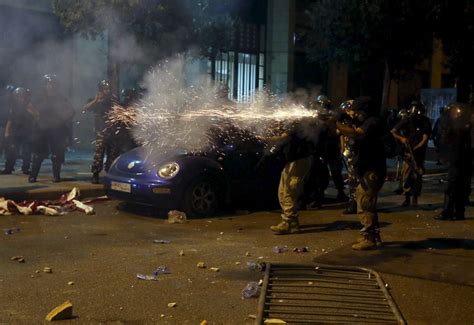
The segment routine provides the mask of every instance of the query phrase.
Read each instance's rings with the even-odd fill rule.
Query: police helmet
[[[411,102],[408,108],[409,115],[412,116],[420,116],[425,115],[426,111],[424,104],[418,101],[415,101]]]
[[[121,96],[123,101],[128,103],[129,102],[134,100],[137,99],[138,95],[138,93],[137,89],[133,88],[125,88],[121,90]]]
[[[409,115],[409,113],[407,109],[401,109],[398,113],[398,115],[397,115],[400,120],[402,120],[406,119]]]
[[[45,74],[42,79],[45,84],[53,84],[57,82],[57,76],[54,74]]]
[[[315,100],[316,105],[322,108],[326,109],[330,109],[331,103],[330,99],[326,96],[324,95],[318,95]]]
[[[445,106],[444,112],[447,116],[453,120],[455,120],[459,119],[466,114],[466,108],[463,104],[455,102],[449,104]]]
[[[29,89],[24,88],[22,87],[18,87],[14,90],[13,94],[13,98],[18,101],[23,102],[28,101],[30,94]]]
[[[111,90],[111,85],[108,80],[104,80],[100,81],[98,85],[98,89],[101,91],[103,91],[107,92]]]
[[[340,109],[344,112],[345,112],[353,110],[354,102],[354,100],[349,100],[342,102],[340,105]]]
[[[6,85],[4,89],[5,91],[9,93],[13,93],[15,91],[16,87],[10,84],[8,85]]]

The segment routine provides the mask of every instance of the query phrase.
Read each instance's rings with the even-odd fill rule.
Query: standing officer
[[[269,227],[277,235],[295,233],[299,232],[299,221],[298,214],[299,200],[304,188],[306,179],[309,175],[315,150],[319,136],[318,131],[322,129],[317,120],[313,118],[309,118],[293,123],[289,129],[281,135],[263,139],[269,142],[278,145],[279,151],[285,156],[286,164],[281,174],[278,192],[279,203],[283,211],[281,216],[282,220],[279,224]]]
[[[415,208],[418,204],[418,198],[421,194],[422,182],[422,176],[424,172],[424,163],[428,141],[431,133],[431,126],[430,121],[425,115],[425,108],[423,104],[415,101],[411,103],[408,109],[409,114],[408,118],[399,122],[392,130],[393,135],[404,147],[404,159],[402,168],[403,182],[403,191],[405,199],[401,206],[410,206],[410,198],[413,197],[411,203]]]
[[[368,97],[359,97],[354,100],[352,118],[358,121],[358,126],[354,127],[340,122],[336,122],[337,129],[341,132],[341,134],[354,140],[354,153],[353,162],[360,183],[357,187],[356,191],[357,211],[362,226],[361,235],[357,242],[352,245],[353,250],[366,250],[375,249],[380,241],[378,217],[376,205],[378,194],[383,185],[386,174],[386,166],[385,147],[383,139],[388,131],[387,127],[379,117],[371,99]]]
[[[341,136],[341,143],[342,155],[346,160],[346,166],[348,179],[349,191],[349,200],[348,205],[342,214],[353,214],[357,213],[357,206],[355,192],[356,194],[356,189],[359,184],[359,180],[355,169],[354,162],[355,149],[354,147],[355,143],[355,139],[345,136]],[[340,109],[342,113],[341,118],[341,123],[354,127],[356,127],[360,123],[351,117],[355,115],[353,106],[354,100],[348,100],[340,104]]]
[[[344,183],[342,175],[342,158],[340,144],[340,138],[336,131],[336,128],[334,127],[334,123],[330,123],[327,128],[327,132],[325,153],[323,157],[327,164],[330,170],[332,179],[335,186],[337,190],[337,199],[341,201],[347,201],[348,199],[344,192]],[[331,111],[331,101],[327,97],[323,95],[318,95],[315,101],[316,108],[324,112],[328,112]]]
[[[83,108],[84,111],[89,111],[93,113],[95,117],[95,153],[93,162],[91,167],[92,177],[92,184],[100,184],[99,175],[102,170],[108,171],[114,159],[117,155],[113,153],[114,148],[113,147],[114,144],[112,138],[114,135],[114,128],[108,127],[107,122],[108,114],[112,108],[118,101],[112,94],[110,83],[106,80],[102,80],[98,86],[98,91],[94,99]],[[106,157],[105,168],[104,167],[104,157]]]
[[[61,165],[65,162],[65,152],[69,134],[70,127],[74,114],[74,110],[69,102],[60,92],[57,76],[53,74],[45,74],[42,80],[43,84],[39,95],[34,105],[37,112],[37,119],[34,134],[32,168],[29,179],[31,183],[36,182],[43,160],[48,157],[49,153],[52,162],[53,182],[60,182]]]
[[[6,125],[8,120],[13,94],[15,87],[12,85],[7,85],[2,91],[0,98],[0,157],[5,149],[6,144],[4,140],[5,130]]]
[[[30,102],[30,97],[27,89],[19,87],[14,90],[13,95],[13,99],[10,103],[10,110],[5,129],[5,168],[2,172],[2,174],[12,174],[17,159],[21,157],[22,161],[22,170],[23,174],[28,175],[31,161],[31,148],[34,114],[34,110]]]
[[[458,103],[450,103],[445,109],[439,124],[439,139],[441,160],[448,165],[447,185],[445,190],[444,205],[442,213],[434,219],[441,220],[461,220],[465,219],[465,206],[468,201],[470,190],[472,170],[471,135],[471,129],[470,112],[466,105]]]

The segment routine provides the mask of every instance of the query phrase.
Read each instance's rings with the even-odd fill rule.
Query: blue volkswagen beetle
[[[225,131],[225,138],[220,132],[219,139],[213,145],[199,153],[192,153],[177,149],[173,150],[154,158],[147,158],[146,150],[140,147],[123,154],[113,163],[104,181],[106,192],[109,197],[138,204],[153,206],[159,209],[168,210],[177,209],[185,212],[188,216],[195,217],[208,216],[214,214],[222,207],[231,203],[235,206],[245,203],[245,206],[262,207],[276,202],[279,177],[284,163],[275,157],[264,155],[264,145],[250,134],[243,135],[241,129],[237,132],[235,128],[230,128]],[[261,161],[265,161],[262,167]]]

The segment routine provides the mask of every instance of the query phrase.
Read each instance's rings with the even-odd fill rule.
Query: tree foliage
[[[414,64],[418,63],[430,53],[432,48],[432,33],[425,18],[429,6],[426,1],[418,1],[402,0],[398,1],[380,0],[317,0],[307,11],[313,29],[306,36],[306,46],[311,59],[322,63],[335,62],[342,62],[350,64],[361,71],[370,64],[380,62],[388,62],[391,72],[398,72],[406,68],[411,68]]]

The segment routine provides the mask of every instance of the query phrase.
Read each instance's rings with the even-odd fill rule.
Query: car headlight
[[[179,164],[175,162],[171,162],[161,165],[158,169],[158,174],[161,178],[166,179],[170,179],[176,176],[178,173],[180,169]]]

